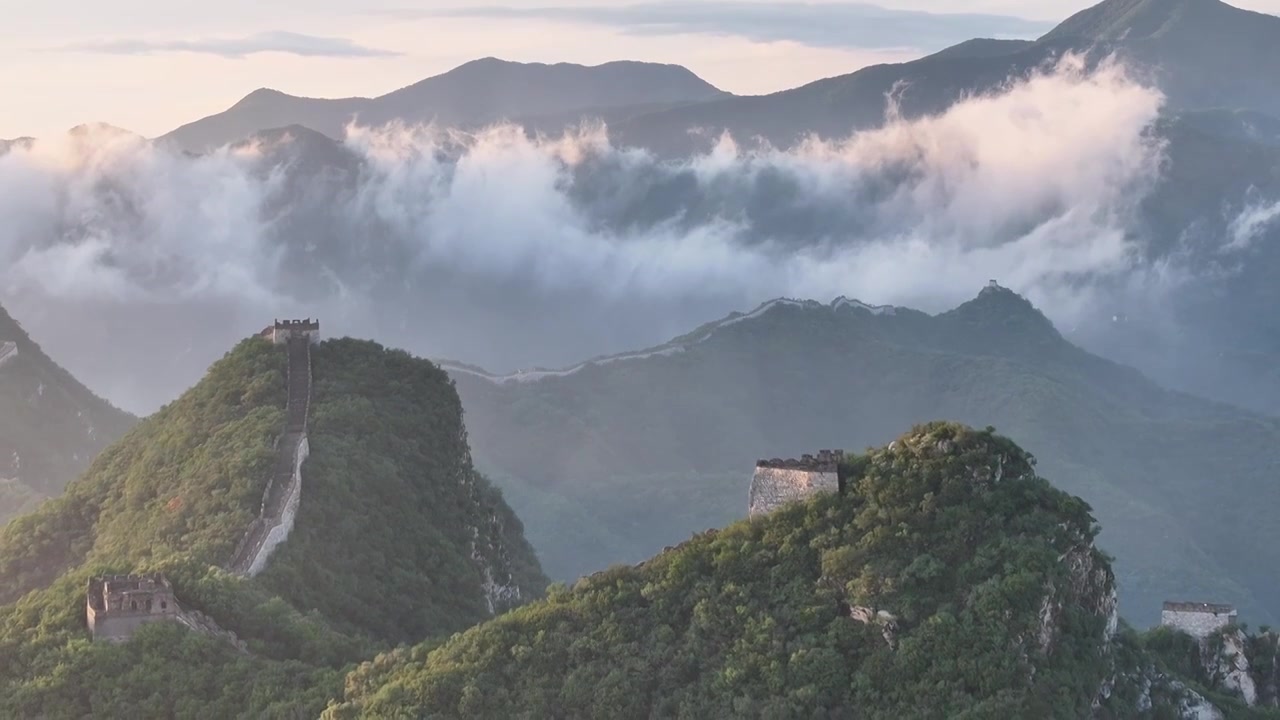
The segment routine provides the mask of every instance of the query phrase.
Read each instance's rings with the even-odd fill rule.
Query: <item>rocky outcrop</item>
[[[1061,621],[1065,607],[1082,607],[1095,617],[1105,618],[1102,641],[1104,648],[1108,648],[1118,628],[1118,595],[1113,572],[1095,547],[1091,543],[1077,546],[1061,556],[1058,561],[1066,568],[1066,579],[1060,582],[1050,581],[1046,584],[1045,595],[1040,608],[1040,622],[1036,638],[1039,649],[1046,654],[1052,653],[1061,629]]]
[[[1135,717],[1173,717],[1182,720],[1225,720],[1225,714],[1205,697],[1182,682],[1172,678],[1157,670],[1154,665],[1148,665],[1119,673],[1104,682],[1093,705],[1093,717],[1099,719]]]
[[[852,620],[861,624],[879,628],[884,639],[890,649],[897,649],[898,618],[889,612],[882,610],[877,611],[871,608],[856,606],[849,608],[848,617]]]
[[[482,589],[489,613],[497,614],[520,605],[524,600],[524,594],[513,572],[513,564],[507,538],[506,522],[499,511],[483,509],[492,506],[484,498],[468,453],[463,466],[461,481],[468,493],[472,507],[480,511],[468,525],[471,535],[470,556],[473,563],[480,573]]]
[[[1210,642],[1202,642],[1202,660],[1211,683],[1215,687],[1239,697],[1250,707],[1258,706],[1259,693],[1251,671],[1249,659],[1247,655],[1247,639],[1242,631],[1233,628],[1223,633],[1216,639]]]

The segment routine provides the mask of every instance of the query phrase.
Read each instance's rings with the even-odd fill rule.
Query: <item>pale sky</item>
[[[745,95],[772,92],[877,63],[905,61],[972,36],[1035,37],[1054,22],[1090,4],[1089,0],[884,0],[873,6],[833,0],[739,0],[733,3],[662,0],[286,0],[116,0],[106,3],[89,0],[0,0],[0,99],[0,138],[49,135],[85,122],[107,122],[151,137],[224,109],[258,87],[272,87],[292,94],[322,97],[382,94],[477,58],[493,56],[516,61],[598,63],[623,59],[681,64],[725,90]],[[1238,0],[1239,6],[1280,15],[1280,0]],[[946,16],[909,15],[894,11],[946,12]]]

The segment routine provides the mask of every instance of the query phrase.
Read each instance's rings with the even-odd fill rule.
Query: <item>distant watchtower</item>
[[[1232,605],[1220,604],[1177,602],[1165,602],[1163,606],[1161,624],[1179,630],[1197,638],[1205,638],[1220,629],[1236,622],[1237,612]]]
[[[115,575],[93,578],[88,582],[86,611],[88,625],[95,639],[116,642],[126,641],[145,623],[166,620],[176,620],[180,610],[169,581],[160,575]]]
[[[805,455],[800,459],[784,459],[758,460],[751,487],[749,498],[749,517],[770,513],[787,503],[805,500],[819,494],[840,492],[838,464],[843,454],[842,450],[821,450],[817,456]]]
[[[320,340],[320,332],[319,321],[308,318],[304,320],[275,320],[272,326],[265,329],[260,335],[269,339],[276,345],[286,345],[290,340],[299,339],[306,339],[312,344],[318,344]]]

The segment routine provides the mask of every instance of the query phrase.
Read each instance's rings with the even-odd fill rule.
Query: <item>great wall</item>
[[[571,376],[587,368],[644,359],[677,355],[711,339],[717,332],[746,321],[756,319],[779,307],[790,307],[814,309],[823,308],[838,312],[863,312],[878,317],[893,316],[898,312],[895,306],[875,306],[841,296],[827,306],[816,301],[781,298],[764,303],[749,313],[743,314],[737,313],[723,320],[704,326],[690,335],[646,350],[599,357],[562,369],[539,369],[522,370],[505,375],[491,373],[481,368],[461,363],[441,359],[437,361],[440,367],[452,375],[461,374],[477,377],[497,385],[534,382],[546,379]]]
[[[821,495],[844,494],[846,482],[851,478],[842,477],[840,465],[845,456],[844,450],[820,450],[817,455],[804,455],[799,459],[763,459],[757,461],[749,491],[748,516],[753,519],[765,517],[792,503],[805,502]],[[1210,638],[1228,633],[1224,636],[1229,642],[1233,636],[1228,631],[1237,625],[1238,615],[1233,605],[1196,602],[1164,602],[1160,624],[1198,640],[1203,652],[1208,650]],[[896,646],[897,617],[886,611],[859,607],[849,607],[848,616],[859,623],[880,626],[891,649]],[[1248,675],[1247,658],[1242,670],[1238,660],[1245,658],[1242,647],[1231,656],[1238,661],[1221,673],[1238,685],[1242,695],[1251,706],[1257,694]],[[1111,638],[1116,632],[1119,615],[1113,587],[1106,635]],[[1073,568],[1074,575],[1081,575],[1080,568]],[[993,280],[989,288],[1000,289]],[[1046,609],[1050,598],[1046,597]]]
[[[311,345],[319,343],[319,322],[309,320],[277,321],[259,335],[285,348],[287,355],[286,375],[287,401],[284,433],[278,441],[274,471],[268,480],[258,515],[250,524],[227,567],[229,571],[242,577],[253,577],[261,572],[274,551],[287,539],[293,527],[300,503],[302,485],[301,468],[309,453],[307,426],[312,390]],[[241,652],[248,652],[247,645],[233,633],[223,629],[210,617],[198,611],[182,608],[169,581],[160,575],[117,575],[90,578],[86,596],[86,618],[89,629],[95,640],[122,642],[129,640],[142,625],[158,621],[176,622],[196,632],[224,640]]]
[[[309,453],[307,423],[310,406],[312,378],[311,346],[319,341],[319,323],[309,320],[277,322],[261,334],[277,344],[285,346],[287,354],[287,403],[285,432],[277,444],[277,456],[274,470],[265,489],[259,515],[250,525],[236,550],[228,567],[231,572],[244,577],[254,577],[262,571],[273,552],[285,541],[292,530],[301,498],[302,484],[301,468]]]

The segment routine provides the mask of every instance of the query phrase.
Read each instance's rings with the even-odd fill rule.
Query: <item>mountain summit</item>
[[[238,141],[256,132],[296,124],[340,140],[347,124],[354,120],[371,127],[397,121],[413,124],[435,122],[465,129],[505,120],[525,120],[548,116],[576,122],[576,115],[597,115],[633,107],[635,112],[704,101],[727,95],[681,66],[635,62],[613,62],[591,67],[573,64],[517,63],[488,58],[467,63],[442,74],[374,98],[317,99],[297,97],[266,88],[255,91],[225,111],[183,126],[160,138],[196,153]]]
[[[1200,109],[1217,108],[1258,110],[1275,116],[1280,114],[1280,17],[1240,9],[1216,0],[1109,0],[1072,16],[1044,37],[1041,42],[1083,48],[1094,44],[1113,49],[1122,56],[1153,70],[1159,85],[1176,109]]]
[[[299,467],[300,498],[294,523],[260,574],[246,579],[225,570],[268,495],[286,425],[286,352],[267,339],[254,338],[241,343],[211,368],[205,379],[106,450],[62,495],[0,530],[0,717],[316,717],[334,689],[334,669],[363,658],[375,648],[444,637],[540,595],[546,583],[518,520],[495,489],[473,469],[459,399],[446,374],[432,363],[366,341],[328,340],[312,350],[306,430],[309,455]],[[244,654],[224,642],[165,623],[151,623],[122,646],[87,642],[85,587],[92,577],[127,574],[163,574],[182,608],[201,612],[243,642]],[[311,684],[316,695],[285,711],[269,707],[278,697]],[[57,678],[45,673],[52,667],[78,668]]]
[[[553,576],[565,579],[620,561],[636,561],[694,530],[723,525],[742,514],[744,481],[757,457],[795,457],[821,447],[862,447],[888,442],[900,428],[943,416],[978,427],[995,426],[1037,457],[1045,474],[1094,505],[1103,524],[1102,546],[1116,555],[1128,616],[1140,622],[1154,617],[1165,598],[1205,594],[1229,601],[1260,621],[1280,616],[1279,585],[1256,570],[1259,557],[1241,558],[1238,547],[1271,548],[1266,498],[1280,499],[1270,468],[1280,462],[1280,421],[1165,390],[1132,369],[1092,355],[1067,341],[1032,304],[1009,289],[992,287],[950,312],[933,316],[905,308],[877,308],[849,301],[830,304],[783,299],[702,327],[666,345],[582,364],[569,369],[493,378],[476,369],[449,367],[466,407],[478,464],[505,488]],[[1248,504],[1203,500],[1249,496]]]
[[[1244,31],[1246,24],[1265,22],[1270,18],[1280,22],[1280,18],[1239,9],[1217,0],[1106,0],[1101,3],[1076,13],[1043,37],[1044,41],[1065,40],[1112,41],[1138,42],[1177,36],[1183,40],[1197,37],[1211,39],[1219,33]]]

